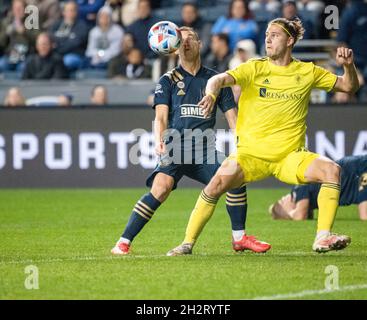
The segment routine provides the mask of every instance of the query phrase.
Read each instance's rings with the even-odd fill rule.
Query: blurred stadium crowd
[[[295,50],[295,56],[307,61],[312,61],[329,69],[338,74],[343,72],[342,68],[336,64],[333,58],[337,44],[343,44],[353,49],[362,89],[354,96],[340,93],[323,97],[315,95],[313,99],[317,102],[334,102],[339,103],[367,101],[367,91],[365,83],[367,79],[367,0],[348,0],[330,1],[308,0],[291,1],[287,0],[152,0],[83,0],[67,1],[45,0],[0,0],[0,76],[3,81],[20,79],[25,80],[71,79],[76,81],[86,79],[150,79],[157,81],[161,74],[177,65],[177,56],[159,57],[148,48],[147,32],[153,24],[161,20],[170,20],[181,26],[189,26],[197,29],[202,41],[202,58],[204,64],[221,72],[234,67],[250,58],[264,55],[263,46],[267,24],[271,19],[280,16],[290,19],[297,16],[302,20],[306,31],[304,38]],[[328,15],[324,10],[327,5],[335,5],[339,10],[339,29],[326,29],[324,23]],[[27,18],[26,7],[34,4],[39,10],[39,29],[27,29],[25,22]],[[3,104],[9,106],[26,104],[20,88],[10,88]],[[92,89],[91,103],[100,104],[107,104],[107,87],[98,86]],[[68,106],[72,104],[73,97],[67,94],[62,94],[55,98],[55,104]]]

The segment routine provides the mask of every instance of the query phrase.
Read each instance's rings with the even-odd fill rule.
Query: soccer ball
[[[163,55],[167,55],[172,53],[176,51],[180,47],[181,41],[181,33],[177,25],[172,22],[168,21],[160,21],[152,26],[148,34],[148,42],[150,47],[155,53]]]

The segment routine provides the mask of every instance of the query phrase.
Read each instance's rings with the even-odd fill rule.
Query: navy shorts
[[[174,178],[174,183],[173,190],[177,188],[177,185],[183,176],[186,176],[196,181],[200,182],[204,184],[208,184],[212,177],[213,177],[223,161],[224,161],[226,157],[223,152],[216,151],[214,161],[209,161],[208,159],[205,159],[202,164],[171,164],[167,166],[162,166],[158,165],[148,178],[147,177],[146,184],[147,187],[152,187],[155,176],[160,172],[170,176]],[[210,162],[210,164],[206,163]]]

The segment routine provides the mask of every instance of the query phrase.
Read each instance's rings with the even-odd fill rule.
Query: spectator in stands
[[[9,0],[0,0],[0,18],[2,19],[6,17],[11,6],[11,2],[13,1]]]
[[[110,7],[112,11],[112,21],[117,24],[123,26],[122,19],[122,6],[124,1],[122,0],[107,0],[106,3],[106,5],[110,6]]]
[[[37,37],[36,46],[37,53],[32,55],[27,58],[25,68],[23,72],[22,79],[35,79],[39,80],[44,79],[63,79],[68,78],[68,73],[65,67],[62,59],[52,48],[53,45],[50,36],[46,33],[42,33]]]
[[[77,0],[77,2],[79,6],[79,17],[86,22],[89,28],[90,29],[96,25],[97,15],[100,9],[104,6],[105,2],[105,0]]]
[[[25,98],[23,96],[19,87],[13,87],[9,89],[5,97],[4,102],[4,106],[8,107],[12,107],[25,106],[26,104]]]
[[[107,64],[111,59],[119,54],[121,50],[121,43],[124,36],[124,32],[122,28],[118,25],[112,22],[112,10],[107,6],[103,6],[98,13],[98,25],[91,30],[89,34],[88,45],[86,55],[90,60],[90,66],[94,68],[107,68]]]
[[[305,17],[299,14],[297,7],[296,1],[292,0],[283,0],[282,11],[282,17],[283,17],[289,20],[294,20],[297,16],[302,22],[305,32],[303,36],[303,39],[310,39],[314,38],[314,27],[311,21]]]
[[[185,26],[193,28],[199,35],[202,45],[201,54],[203,57],[207,55],[210,49],[211,24],[206,22],[200,17],[197,5],[192,2],[186,2],[182,7],[181,11],[181,15],[182,21],[180,22],[180,26]]]
[[[138,7],[138,18],[135,22],[128,26],[126,31],[132,35],[134,40],[135,46],[140,49],[145,57],[149,59],[153,59],[156,58],[154,52],[150,49],[148,44],[147,37],[149,30],[154,23],[158,22],[158,20],[152,16],[151,4],[149,0],[139,0]]]
[[[35,42],[38,32],[37,30],[29,30],[25,28],[24,24],[26,16],[25,15],[25,4],[24,0],[13,0],[11,10],[8,15],[0,24],[0,47],[4,48],[4,55],[0,59],[0,72],[15,70],[20,72],[24,68],[24,64],[27,54],[34,51]]]
[[[63,60],[64,64],[69,71],[78,69],[82,67],[84,62],[84,54],[86,47],[88,35],[88,29],[84,21],[78,18],[78,4],[74,1],[69,1],[64,5],[63,12],[63,19],[58,22],[50,29],[53,36],[53,40],[55,44],[55,51],[63,56]]]
[[[367,79],[367,3],[362,0],[353,0],[348,7],[346,7],[341,17],[340,26],[337,38],[338,42],[345,44],[347,46],[353,50],[354,56],[355,64],[359,70],[361,70],[364,75],[365,79]]]
[[[232,56],[229,49],[229,39],[227,34],[223,33],[212,35],[211,40],[211,50],[207,57],[204,60],[204,65],[215,70],[220,73],[222,73],[228,70],[229,62]]]
[[[27,4],[36,5],[39,10],[39,18],[41,30],[49,30],[51,27],[53,25],[59,20],[61,16],[61,12],[60,5],[58,0],[27,0]]]
[[[149,66],[145,65],[144,61],[144,57],[141,51],[137,48],[132,48],[129,52],[127,56],[127,60],[125,64],[118,66],[114,71],[112,75],[113,78],[142,79],[151,77],[151,71]]]
[[[229,65],[229,69],[233,69],[252,58],[256,58],[260,57],[256,54],[256,46],[254,42],[254,41],[247,39],[249,40],[242,40],[237,43],[235,51],[232,59],[230,60]]]
[[[223,33],[227,33],[229,37],[229,46],[232,53],[237,42],[244,39],[250,39],[255,40],[256,38],[258,28],[256,22],[253,20],[251,12],[249,10],[247,2],[244,0],[232,0],[229,7],[229,12],[227,17],[223,16],[218,19],[215,23],[212,29],[213,34]]]
[[[106,87],[102,85],[97,85],[92,89],[91,96],[91,100],[90,100],[93,105],[100,105],[100,106],[108,104],[108,92]]]
[[[115,57],[110,60],[108,64],[107,77],[110,78],[114,78],[115,76],[120,74],[119,70],[120,72],[121,67],[127,63],[127,58],[128,54],[134,46],[134,44],[133,39],[131,34],[125,34],[122,41],[121,46],[121,52]]]
[[[122,22],[123,26],[128,26],[130,25],[138,19],[138,6],[139,0],[124,0],[122,7],[121,18],[122,16]]]
[[[57,105],[63,107],[68,107],[72,106],[72,104],[73,96],[67,93],[64,93],[58,96]]]

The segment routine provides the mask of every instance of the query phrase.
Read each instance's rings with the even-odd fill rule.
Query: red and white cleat
[[[332,233],[328,235],[319,239],[316,239],[313,245],[313,250],[319,253],[327,252],[333,250],[341,250],[345,248],[351,243],[351,238],[349,237],[350,236],[333,234]]]
[[[130,245],[126,243],[119,241],[118,241],[115,246],[111,251],[112,254],[117,255],[125,255],[129,254],[130,250]]]
[[[232,240],[232,244],[233,248],[235,251],[239,251],[250,250],[257,253],[264,253],[270,249],[271,245],[265,242],[257,240],[255,236],[251,236],[243,235],[242,239],[240,241],[236,241]]]

